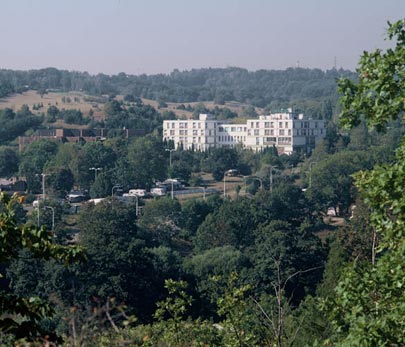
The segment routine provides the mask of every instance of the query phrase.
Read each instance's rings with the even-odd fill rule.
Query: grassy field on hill
[[[6,98],[0,98],[0,109],[9,108],[15,111],[19,110],[25,103],[35,113],[45,113],[50,106],[55,106],[61,109],[79,109],[86,117],[92,109],[93,115],[95,120],[100,120],[104,118],[103,108],[106,101],[101,97],[97,97],[89,96],[81,92],[70,92],[66,93],[58,92],[50,92],[41,96],[36,90],[32,90],[19,94],[15,94]],[[175,113],[177,117],[185,118],[189,118],[193,115],[191,111],[176,109],[181,103],[167,103],[167,107],[163,108],[158,108],[158,101],[142,98],[143,103],[151,106],[155,108],[160,112],[171,111]],[[237,102],[227,102],[223,105],[216,104],[212,101],[202,102],[207,109],[211,110],[216,107],[223,108],[227,108],[235,112],[240,116],[242,116],[244,108],[249,105]],[[189,105],[194,108],[199,102],[184,103],[185,107]],[[44,106],[35,111],[34,106],[40,104]],[[264,109],[255,108],[258,114],[262,113]],[[118,100],[123,100],[123,96],[120,95],[115,98]]]
[[[0,99],[0,109],[9,108],[15,111],[20,109],[22,105],[26,104],[35,113],[45,113],[50,106],[55,106],[61,109],[79,109],[84,115],[88,115],[89,111],[93,110],[95,119],[100,119],[103,115],[103,103],[87,100],[89,97],[83,93],[77,92],[62,93],[58,92],[50,92],[41,96],[34,89],[20,94],[15,94],[9,97]],[[37,105],[42,103],[43,107],[37,110],[34,110],[34,105]],[[70,102],[67,101],[69,97]]]

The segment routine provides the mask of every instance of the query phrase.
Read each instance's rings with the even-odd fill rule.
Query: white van
[[[166,188],[164,187],[155,187],[157,188],[152,188],[150,192],[152,196],[164,196],[166,193]]]
[[[144,189],[131,189],[130,191],[129,189],[128,195],[130,196],[134,196],[136,195],[138,197],[145,197],[147,195],[147,191]]]

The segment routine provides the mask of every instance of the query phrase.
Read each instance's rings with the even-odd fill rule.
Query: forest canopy
[[[236,101],[250,104],[260,107],[264,107],[272,103],[278,105],[284,103],[288,104],[295,100],[323,98],[328,97],[337,98],[336,85],[337,79],[343,77],[355,79],[357,75],[352,71],[332,69],[325,71],[319,69],[289,68],[285,70],[265,70],[249,71],[242,68],[230,67],[228,68],[205,68],[186,71],[175,70],[169,74],[145,75],[130,75],[123,73],[111,76],[103,74],[91,75],[86,72],[69,71],[52,68],[24,71],[0,70],[0,97],[30,89],[41,91],[52,90],[67,91],[81,91],[93,95],[128,95],[169,102],[190,102],[214,100],[219,104],[229,101]]]

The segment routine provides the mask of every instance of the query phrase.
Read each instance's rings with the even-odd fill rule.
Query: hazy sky
[[[338,68],[355,69],[359,57],[363,50],[370,50],[384,46],[384,35],[387,20],[394,21],[405,17],[405,0],[82,0],[0,0],[0,68],[20,69],[25,70],[52,66],[63,69],[111,74],[122,72],[133,74],[169,73],[174,69],[187,70],[192,68],[238,66],[251,70],[264,69],[284,69],[296,65],[298,60],[301,67],[328,69],[334,67],[335,56]]]

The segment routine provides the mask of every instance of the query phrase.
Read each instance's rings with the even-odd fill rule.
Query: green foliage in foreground
[[[405,198],[403,193],[405,185],[405,144],[404,140],[398,149],[393,163],[375,167],[372,171],[359,172],[355,176],[357,187],[371,209],[370,220],[373,231],[373,240],[371,261],[355,261],[346,268],[336,289],[336,296],[330,304],[332,322],[335,332],[327,342],[339,347],[360,346],[405,346],[405,302],[404,287],[405,270],[403,261],[405,257]],[[359,74],[361,78],[356,86],[347,81],[341,82],[344,106],[343,121],[350,125],[357,124],[362,116],[372,125],[381,130],[389,120],[404,116],[405,96],[405,19],[389,25],[388,34],[390,39],[397,38],[396,47],[383,53],[379,50],[370,54],[365,52],[360,62]]]
[[[22,203],[22,199],[16,196],[10,197],[1,192],[0,197],[0,264],[4,264],[18,258],[22,250],[28,251],[36,258],[58,260],[68,264],[84,260],[85,257],[83,251],[78,247],[66,246],[58,245],[53,243],[53,234],[49,232],[43,227],[39,229],[31,225],[20,225],[17,220],[15,211],[17,206]],[[51,305],[37,297],[24,297],[14,294],[11,290],[4,289],[0,291],[0,333],[10,335],[16,338],[25,338],[29,340],[34,340],[43,338],[47,335],[49,339],[57,339],[57,336],[50,331],[46,331],[40,324],[42,320],[53,315],[54,311]],[[0,278],[4,277],[0,272]]]
[[[370,126],[377,128],[379,130],[384,130],[391,119],[397,119],[402,117],[405,109],[405,31],[405,22],[403,20],[392,24],[388,22],[389,26],[388,31],[388,40],[395,40],[395,46],[385,51],[378,49],[372,53],[364,52],[360,60],[358,70],[359,80],[357,84],[347,79],[340,80],[339,84],[339,88],[343,95],[341,100],[343,105],[341,117],[342,123],[349,126],[354,126],[359,124],[364,117]]]

